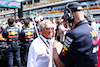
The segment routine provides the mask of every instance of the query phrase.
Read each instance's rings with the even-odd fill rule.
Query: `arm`
[[[57,47],[57,42],[55,41],[53,45],[53,56],[55,63],[57,67],[64,67],[65,66],[59,58],[58,56]]]

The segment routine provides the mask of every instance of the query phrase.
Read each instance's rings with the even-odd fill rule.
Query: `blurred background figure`
[[[29,23],[29,27],[34,29],[34,25],[33,21],[30,21]]]
[[[65,36],[68,30],[69,32],[70,29],[68,23],[65,23],[67,22],[63,20],[60,26],[59,27],[60,38],[60,42],[63,43],[65,39]]]
[[[57,25],[55,22],[55,19],[53,18],[51,18],[51,21],[53,25],[53,37],[54,37],[56,33],[56,29]]]
[[[100,18],[98,24],[97,22],[97,26],[99,29],[98,36],[99,44],[98,47],[99,45],[98,55],[97,66],[98,67],[100,67]]]
[[[99,29],[96,22],[95,23],[95,18],[93,18],[93,15],[87,16],[89,15],[85,16],[88,22],[88,23],[96,32],[98,35]]]
[[[6,29],[8,27],[8,23],[6,21],[2,23],[2,29]]]
[[[9,27],[3,30],[3,37],[6,38],[7,38],[7,46],[9,47],[6,48],[7,54],[8,63],[8,67],[13,67],[13,64],[14,56],[17,62],[18,67],[21,67],[21,62],[20,53],[19,40],[19,36],[20,32],[19,28],[14,27],[14,19],[13,18],[9,18],[8,21]]]
[[[57,24],[56,29],[55,39],[59,41],[60,41],[60,34],[59,27],[61,24],[61,18],[59,18],[61,17],[57,18],[56,23]]]
[[[16,27],[20,29],[21,32],[23,26],[21,22],[17,22],[15,26]]]
[[[40,20],[40,22],[44,20],[45,19],[41,16],[39,16]]]
[[[39,17],[36,17],[35,19],[36,27],[39,33],[39,25],[40,21],[41,21]]]
[[[29,21],[28,19],[24,21],[25,27],[25,28],[21,30],[20,36],[20,40],[22,43],[21,47],[23,47],[23,56],[22,57],[23,61],[22,61],[25,66],[27,65],[27,61],[28,51],[31,43],[35,38],[36,34],[34,29],[29,27],[30,19]]]
[[[100,18],[98,23],[97,21],[97,27],[100,28]],[[99,28],[99,30],[100,30],[100,29]]]

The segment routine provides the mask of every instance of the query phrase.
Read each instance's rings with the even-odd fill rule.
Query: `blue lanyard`
[[[41,39],[48,48],[49,48],[49,47],[41,37],[40,36]],[[46,48],[47,54],[49,54],[48,50]]]
[[[49,47],[45,42],[40,36],[41,40],[43,41],[47,47]],[[49,43],[49,42],[48,42]],[[49,44],[50,45],[50,44]]]
[[[50,47],[50,44],[47,39],[47,43],[49,44]]]

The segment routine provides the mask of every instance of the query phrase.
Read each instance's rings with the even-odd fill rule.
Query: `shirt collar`
[[[87,24],[89,23],[85,20],[82,20],[76,24],[75,27],[76,29],[76,27],[82,25],[83,24]]]
[[[52,37],[50,40],[50,44],[53,45],[54,40],[55,42],[55,37]],[[39,36],[47,43],[48,40],[44,37],[41,35]]]
[[[41,35],[40,36],[46,43],[47,41],[47,39]]]
[[[10,25],[10,27],[14,27],[14,25]]]

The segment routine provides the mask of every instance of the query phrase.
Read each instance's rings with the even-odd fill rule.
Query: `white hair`
[[[43,20],[43,21],[39,23],[39,29],[43,29],[44,28],[46,23],[51,23],[51,24],[53,23],[49,20]]]

